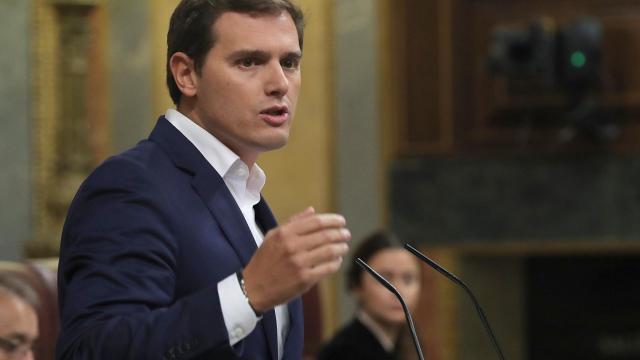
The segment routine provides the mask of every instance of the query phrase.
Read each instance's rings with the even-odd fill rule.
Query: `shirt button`
[[[240,328],[239,327],[234,329],[234,337],[239,338],[240,338],[244,335],[244,331]]]

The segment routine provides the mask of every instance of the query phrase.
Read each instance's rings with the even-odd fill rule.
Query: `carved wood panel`
[[[392,39],[390,44],[391,54],[383,54],[392,57],[391,63],[397,65],[401,70],[394,69],[395,74],[401,73],[391,80],[400,85],[391,87],[399,90],[395,98],[399,101],[397,118],[400,118],[398,143],[401,152],[446,152],[452,145],[451,95],[452,77],[450,53],[451,44],[451,3],[447,0],[419,1],[402,0],[394,4],[394,14],[391,23]]]
[[[33,257],[44,257],[57,255],[62,226],[67,209],[80,184],[94,166],[102,160],[108,151],[109,134],[106,109],[106,72],[104,62],[105,28],[104,7],[85,1],[38,1],[34,3],[33,79],[34,95],[33,99],[34,169],[35,178],[34,205],[35,238],[27,244],[27,255]]]

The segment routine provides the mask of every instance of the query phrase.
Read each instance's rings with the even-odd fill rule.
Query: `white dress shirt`
[[[260,193],[266,181],[266,176],[262,169],[255,163],[250,169],[237,155],[211,134],[179,112],[173,109],[168,109],[165,116],[167,120],[191,142],[212,166],[222,178],[240,209],[258,247],[262,244],[264,237],[255,220],[254,206],[260,201]],[[234,273],[218,283],[218,290],[223,317],[229,336],[230,345],[233,346],[251,333],[261,318],[256,317],[255,313],[248,303]],[[275,307],[278,345],[278,359],[282,358],[284,344],[289,327],[289,315],[287,305],[283,304]]]

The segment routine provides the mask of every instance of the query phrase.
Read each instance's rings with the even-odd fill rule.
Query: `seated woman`
[[[409,332],[402,306],[396,297],[352,260],[347,275],[347,286],[357,304],[357,312],[355,318],[335,335],[320,351],[319,360],[361,359],[374,360],[413,358],[413,350]],[[395,236],[386,232],[376,232],[365,239],[354,252],[353,259],[360,258],[393,284],[402,295],[411,311],[418,303],[420,288],[420,269],[416,258],[403,248]]]

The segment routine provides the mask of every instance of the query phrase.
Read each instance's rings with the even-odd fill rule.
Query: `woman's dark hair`
[[[276,15],[286,11],[292,18],[297,30],[300,48],[303,49],[304,17],[300,9],[289,0],[182,0],[173,12],[170,22],[167,38],[168,49],[167,53],[166,74],[167,85],[174,104],[178,105],[182,94],[173,77],[170,67],[170,59],[176,52],[183,52],[193,59],[196,71],[199,75],[203,65],[205,57],[214,44],[216,39],[211,28],[217,19],[225,12],[234,12],[246,14],[255,14]]]
[[[359,258],[368,263],[371,258],[382,250],[402,248],[404,244],[393,234],[387,231],[377,231],[366,237],[353,253],[353,257],[347,272],[347,281],[346,285],[348,290],[352,290],[360,286],[361,282],[361,276],[364,271],[355,261],[355,259]]]

